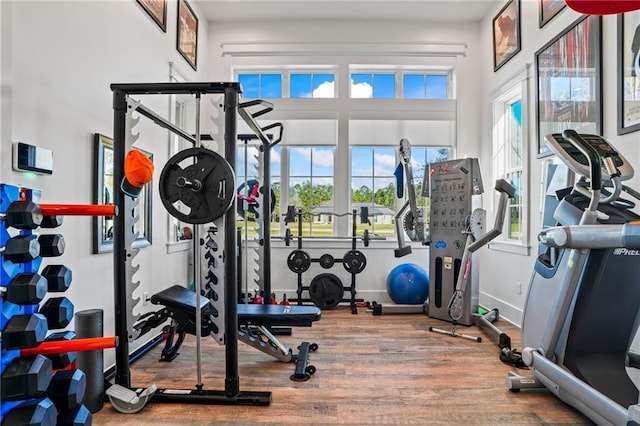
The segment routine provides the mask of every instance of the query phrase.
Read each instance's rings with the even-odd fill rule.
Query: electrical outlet
[[[516,294],[521,294],[522,290],[522,287],[521,282],[516,282]]]
[[[150,303],[150,299],[149,294],[148,292],[143,292],[143,306],[148,305]]]

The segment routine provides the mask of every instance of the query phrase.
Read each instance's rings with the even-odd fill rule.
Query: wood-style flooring
[[[323,312],[323,318],[311,328],[295,328],[292,336],[281,336],[281,340],[293,348],[303,341],[316,342],[320,348],[311,354],[311,363],[317,370],[309,381],[293,382],[288,378],[294,371],[294,364],[285,364],[239,342],[240,389],[244,391],[272,391],[272,403],[268,406],[191,405],[150,403],[137,414],[120,414],[107,403],[93,418],[93,425],[332,425],[336,424],[471,425],[502,425],[535,424],[564,425],[590,424],[588,419],[546,391],[508,392],[505,383],[507,372],[515,369],[500,362],[498,347],[477,327],[461,327],[460,332],[485,337],[481,343],[429,332],[429,326],[449,329],[451,324],[421,315],[393,315],[373,316],[362,308],[353,316],[347,306]],[[160,344],[132,366],[132,386],[144,387],[154,382],[161,388],[192,389],[196,383],[195,338],[188,335],[179,357],[171,363],[159,362]],[[203,381],[205,389],[224,390],[224,349],[207,337],[203,342]],[[503,321],[496,324],[519,344],[519,329]]]

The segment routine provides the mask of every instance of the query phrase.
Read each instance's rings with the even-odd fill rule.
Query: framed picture
[[[618,114],[618,135],[624,134],[640,130],[640,11],[636,11],[618,15],[618,78],[617,82]]]
[[[572,24],[535,53],[536,83],[536,122],[538,158],[553,154],[546,146],[545,135],[552,133],[559,133],[567,129],[573,129],[582,133],[602,134],[602,56],[601,52],[602,40],[601,32],[602,20],[599,16],[584,16]]]
[[[166,32],[167,8],[167,0],[137,0],[137,1],[147,13],[156,23],[162,30],[164,32]]]
[[[493,42],[494,64],[494,72],[496,71],[510,59],[521,50],[520,33],[520,11],[519,0],[509,0],[505,6],[500,11],[493,20]]]
[[[95,147],[94,158],[95,163],[94,174],[94,203],[99,204],[114,204],[114,189],[113,170],[114,166],[113,143],[112,139],[101,134],[94,134],[94,143]],[[139,219],[133,230],[139,234],[133,244],[133,248],[141,248],[151,245],[152,239],[152,183],[145,185],[139,196],[138,213]],[[112,252],[113,248],[114,228],[114,217],[93,216],[93,254]],[[139,150],[152,159],[152,154]]]
[[[539,0],[539,28],[541,28],[545,25],[562,10],[565,8],[566,4],[564,0]]]
[[[180,53],[194,70],[197,70],[197,53],[198,31],[198,19],[190,6],[186,0],[178,0],[178,12],[177,35],[177,49]]]

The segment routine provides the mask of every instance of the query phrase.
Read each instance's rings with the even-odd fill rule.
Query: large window
[[[493,103],[493,160],[495,179],[504,178],[515,188],[515,196],[510,199],[505,218],[505,226],[500,240],[490,246],[522,254],[527,254],[528,235],[527,228],[526,182],[527,178],[524,167],[526,163],[526,109],[525,111],[528,79],[527,74],[528,68],[521,75],[517,76],[514,83],[505,85],[508,89],[502,91],[495,95]]]
[[[295,205],[297,209],[303,209],[303,235],[324,236],[332,236],[334,216],[330,213],[335,213],[334,206],[334,157],[335,147],[289,147],[289,205]],[[295,229],[294,234],[298,234]]]

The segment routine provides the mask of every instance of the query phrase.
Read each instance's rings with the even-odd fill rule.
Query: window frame
[[[530,219],[530,206],[528,192],[529,175],[527,165],[529,161],[529,96],[531,76],[531,67],[528,63],[524,68],[513,76],[491,95],[491,102],[493,115],[492,144],[493,181],[521,171],[520,187],[521,233],[520,239],[510,238],[507,230],[511,223],[509,219],[510,203],[505,216],[504,228],[501,235],[488,245],[490,249],[521,255],[529,256],[530,247],[529,223]],[[521,112],[521,149],[522,155],[520,167],[512,167],[511,162],[509,134],[510,130],[510,120],[504,118],[510,113],[511,105],[517,101],[521,102],[522,107]],[[495,213],[499,198],[496,192],[492,191],[491,198]]]

